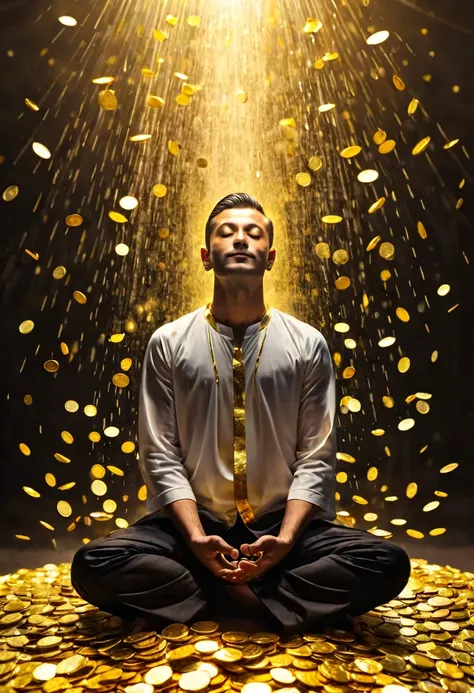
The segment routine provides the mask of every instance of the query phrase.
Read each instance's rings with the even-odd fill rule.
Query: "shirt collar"
[[[216,322],[213,316],[209,309],[209,303],[204,308],[204,314],[207,321],[214,329],[214,330],[219,332],[224,336],[233,339],[234,335],[232,327]],[[271,318],[271,308],[267,303],[267,311],[261,321],[247,326],[244,339],[246,339],[252,336],[261,329],[267,326]]]

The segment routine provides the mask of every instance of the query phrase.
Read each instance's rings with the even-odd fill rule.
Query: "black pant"
[[[410,563],[407,553],[397,545],[360,529],[352,528],[315,518],[301,534],[290,552],[277,566],[247,583],[266,608],[277,626],[293,632],[326,627],[336,623],[344,614],[359,615],[398,596],[410,577]],[[146,617],[158,630],[173,622],[188,623],[206,614],[208,607],[224,601],[227,582],[215,576],[200,563],[170,519],[156,517],[152,512],[127,528],[114,531],[81,547],[74,556],[71,569],[71,582],[80,596],[103,610],[128,620],[139,616]],[[264,534],[278,534],[285,510],[269,513],[246,526],[239,517],[235,525],[229,528],[202,509],[198,511],[206,534],[218,534],[236,548]]]

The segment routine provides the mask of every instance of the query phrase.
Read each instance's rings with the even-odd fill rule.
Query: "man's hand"
[[[239,556],[239,551],[230,545],[222,538],[217,535],[205,535],[192,539],[189,544],[190,548],[204,566],[208,568],[214,575],[220,577],[223,570],[229,573],[237,569],[237,560]],[[229,555],[234,560],[230,562],[225,559],[223,554]]]
[[[257,561],[252,561],[242,558],[236,566],[234,561],[230,568],[224,568],[217,574],[221,577],[232,583],[244,583],[265,572],[279,563],[290,551],[295,543],[279,536],[268,535],[264,535],[252,544],[242,544],[240,548],[242,554],[249,557],[261,554]]]

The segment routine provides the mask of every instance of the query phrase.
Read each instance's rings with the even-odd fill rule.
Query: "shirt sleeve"
[[[139,400],[139,462],[153,510],[158,510],[172,502],[182,499],[196,500],[185,469],[180,446],[176,417],[172,380],[171,357],[169,346],[158,329],[152,336],[146,349],[142,371],[142,376]]]
[[[318,506],[325,511],[333,510],[335,489],[336,430],[335,429],[335,381],[331,358],[326,341],[320,333],[314,341],[307,362],[298,415],[298,434],[296,458],[293,469],[294,473],[287,500],[297,499],[306,501]]]

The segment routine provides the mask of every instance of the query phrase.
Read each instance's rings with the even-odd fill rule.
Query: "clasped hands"
[[[193,541],[191,547],[199,560],[217,576],[232,583],[245,583],[262,574],[279,563],[289,553],[294,543],[280,536],[264,535],[251,544],[245,543],[240,546],[240,551],[230,545],[222,538],[217,535],[199,537]]]

